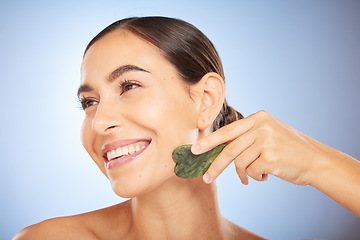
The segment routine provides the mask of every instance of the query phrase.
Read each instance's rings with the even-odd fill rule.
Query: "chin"
[[[119,189],[113,188],[114,193],[118,196],[122,198],[133,198],[138,196],[141,195],[141,192],[137,191],[124,191],[123,189]]]
[[[111,184],[112,188],[116,195],[123,198],[132,198],[141,196],[156,190],[162,187],[168,180],[173,178],[177,178],[172,170],[172,173],[162,174],[162,177],[159,177],[160,174],[153,176],[142,177],[140,176],[136,179],[129,179],[121,180],[119,179],[115,181],[111,179]]]
[[[131,198],[138,197],[147,193],[151,192],[153,189],[146,187],[128,186],[113,184],[112,187],[115,194],[122,198]]]

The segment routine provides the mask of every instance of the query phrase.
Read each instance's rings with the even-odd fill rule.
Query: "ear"
[[[211,126],[221,109],[225,98],[225,85],[224,81],[220,75],[214,72],[210,72],[203,76],[201,80],[200,80],[202,88],[200,89],[202,92],[201,106],[200,106],[197,126],[199,130],[204,130]]]

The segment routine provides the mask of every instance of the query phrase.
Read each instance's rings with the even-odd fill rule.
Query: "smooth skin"
[[[220,110],[225,97],[225,83],[217,73],[208,73],[196,84],[190,86],[185,84],[174,67],[162,57],[158,49],[128,32],[121,30],[108,34],[93,45],[83,59],[81,84],[88,86],[79,96],[90,99],[85,110],[85,117],[82,129],[82,141],[85,148],[95,163],[109,180],[114,191],[119,196],[132,198],[126,202],[107,208],[74,216],[50,219],[26,228],[16,235],[14,239],[143,239],[262,239],[261,237],[242,228],[224,218],[219,211],[215,179],[233,160],[240,179],[244,184],[248,184],[248,176],[260,181],[267,179],[268,173],[295,184],[314,186],[360,217],[360,207],[357,203],[360,199],[360,163],[349,156],[321,144],[290,127],[263,110],[211,133],[212,124]],[[174,173],[175,164],[170,153],[177,147],[184,144],[194,144],[192,150],[196,155],[206,151],[222,143],[229,144],[212,164],[207,173],[202,177],[191,179],[180,179]],[[103,145],[122,139],[130,138],[151,138],[151,143],[141,156],[135,160],[114,169],[106,169],[101,149]],[[129,64],[139,66],[147,71],[129,71],[109,82],[109,76],[117,67]],[[118,87],[126,80],[133,80],[135,84]]]
[[[200,154],[222,143],[229,143],[214,161],[203,177],[204,182],[209,183],[216,179],[229,164],[234,161],[237,173],[243,184],[248,185],[248,176],[258,181],[262,181],[267,180],[269,174],[273,175],[291,183],[299,185],[308,185],[313,186],[339,203],[360,218],[360,162],[357,160],[343,153],[326,146],[316,141],[286,124],[265,111],[261,111],[244,119],[237,121],[222,128],[204,137],[191,147],[194,154]]]
[[[82,143],[93,160],[108,179],[115,193],[122,197],[132,198],[123,203],[93,212],[67,217],[50,219],[22,230],[14,239],[117,239],[182,239],[262,239],[261,237],[227,220],[221,215],[217,199],[216,183],[207,184],[203,182],[202,177],[191,179],[181,179],[174,174],[175,163],[172,158],[172,150],[181,145],[194,143],[211,132],[212,123],[221,109],[225,96],[224,82],[217,73],[208,73],[196,84],[190,86],[184,83],[174,66],[165,59],[157,48],[126,31],[120,30],[108,34],[94,44],[85,55],[82,66],[82,70],[80,98],[86,98],[85,117],[82,128]],[[151,139],[151,143],[144,152],[134,160],[116,168],[106,169],[101,146],[121,140],[134,138]],[[124,71],[109,82],[109,76],[120,66],[135,65],[147,71]],[[133,83],[124,85],[128,79]]]

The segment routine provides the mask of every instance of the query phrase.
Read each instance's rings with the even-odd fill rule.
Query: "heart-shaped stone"
[[[178,147],[174,150],[172,155],[175,162],[177,163],[175,167],[175,174],[182,178],[193,178],[201,176],[206,172],[211,164],[224,148],[228,144],[221,144],[210,150],[209,151],[199,155],[194,155],[190,150],[192,145],[183,145]]]

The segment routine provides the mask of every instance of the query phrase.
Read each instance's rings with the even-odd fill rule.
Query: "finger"
[[[246,172],[246,168],[259,158],[261,151],[261,147],[257,147],[255,143],[248,148],[243,151],[240,155],[236,157],[234,161],[236,169],[236,171],[241,181],[244,185],[248,185],[248,175]]]
[[[247,132],[247,133],[228,144],[213,162],[210,166],[203,178],[204,182],[209,183],[216,179],[231,162],[240,154],[246,149],[254,143],[255,139],[255,134],[252,132]]]
[[[260,181],[267,181],[269,178],[269,174],[262,174],[262,180]]]
[[[264,181],[268,179],[268,173],[267,169],[265,165],[261,159],[261,154],[260,157],[246,168],[246,173],[252,178],[257,181]]]
[[[210,134],[200,139],[192,146],[191,150],[193,154],[200,154],[206,152],[219,145],[231,141],[247,132],[254,126],[254,121],[252,117],[247,117],[249,118],[242,119],[225,126]]]

